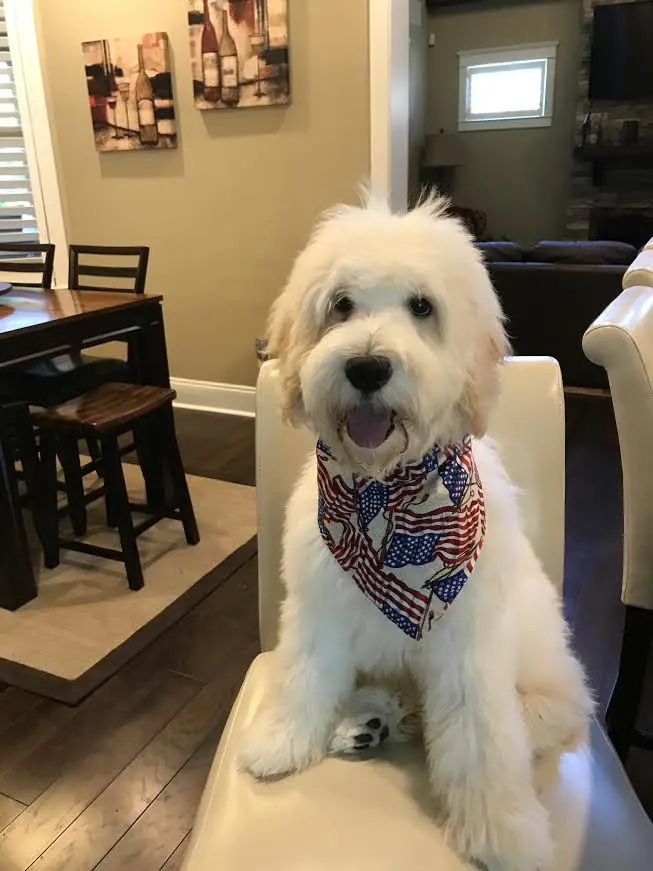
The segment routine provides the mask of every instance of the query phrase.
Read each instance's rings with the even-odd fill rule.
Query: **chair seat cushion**
[[[470,868],[447,847],[433,818],[423,750],[419,743],[386,748],[376,757],[356,760],[330,759],[300,774],[273,782],[258,782],[237,768],[236,757],[239,734],[251,719],[271,678],[274,654],[262,654],[252,665],[233,709],[209,775],[182,871],[304,871],[348,871],[352,869],[386,871],[415,867],[454,871]],[[554,827],[556,859],[548,871],[641,871],[650,866],[653,849],[653,827],[639,803],[612,748],[597,722],[592,727],[592,754],[585,750],[563,756],[559,770],[540,771]]]
[[[83,356],[79,357],[67,354],[50,359],[46,359],[15,366],[0,372],[0,396],[24,400],[35,406],[47,406],[64,402],[109,381],[120,381],[127,382],[131,380],[129,363],[118,359]]]

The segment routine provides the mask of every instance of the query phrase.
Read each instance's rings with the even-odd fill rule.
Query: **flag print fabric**
[[[342,568],[385,616],[410,637],[418,639],[447,611],[469,578],[483,543],[486,521],[483,489],[473,457],[471,436],[467,436],[460,442],[441,447],[436,446],[419,461],[399,468],[386,479],[378,480],[342,472],[331,448],[319,441],[317,447],[318,495],[318,525],[325,543]]]

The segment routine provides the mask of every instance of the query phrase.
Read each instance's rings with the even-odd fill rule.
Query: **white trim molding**
[[[387,198],[392,208],[399,211],[406,210],[408,195],[409,122],[409,105],[410,3],[405,0],[368,0],[369,18],[370,108],[370,168],[371,190],[374,195]]]
[[[256,388],[249,386],[218,383],[178,378],[171,378],[171,387],[177,392],[177,398],[174,405],[179,408],[198,411],[226,414],[247,417],[255,417],[255,400]]]
[[[23,132],[40,238],[44,242],[55,243],[54,286],[66,286],[68,275],[68,253],[64,219],[42,73],[36,29],[35,13],[33,0],[4,0],[5,13]]]

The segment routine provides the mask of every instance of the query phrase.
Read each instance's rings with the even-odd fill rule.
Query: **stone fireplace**
[[[583,0],[583,30],[576,121],[574,158],[566,218],[566,234],[569,239],[606,239],[628,242],[638,247],[653,237],[653,102],[636,103],[592,102],[591,111],[594,118],[601,116],[601,143],[588,145],[582,141],[581,130],[589,105],[589,77],[594,7],[624,0]],[[637,127],[637,137],[635,142],[624,139],[624,123],[628,125]]]

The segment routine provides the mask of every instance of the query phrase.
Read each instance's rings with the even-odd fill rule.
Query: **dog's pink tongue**
[[[360,447],[369,448],[377,448],[384,442],[391,425],[392,419],[389,411],[374,408],[367,405],[362,405],[349,413],[347,417],[347,425],[348,433],[353,442]]]

